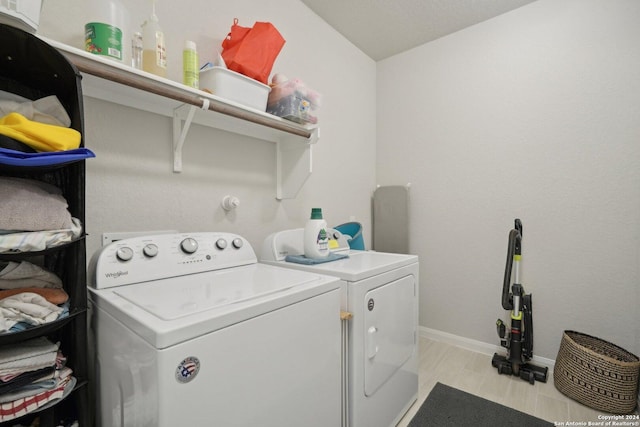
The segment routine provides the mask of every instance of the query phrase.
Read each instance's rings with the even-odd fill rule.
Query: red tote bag
[[[230,32],[222,43],[223,50],[222,56],[228,68],[266,84],[276,59],[285,43],[284,38],[271,23],[263,22],[256,22],[252,28],[238,26],[238,20],[235,19]]]

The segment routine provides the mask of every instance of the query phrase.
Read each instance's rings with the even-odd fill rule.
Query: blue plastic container
[[[365,246],[364,241],[362,234],[362,225],[358,222],[349,222],[333,227],[338,231],[343,234],[351,237],[348,242],[350,249],[357,250],[365,250]]]

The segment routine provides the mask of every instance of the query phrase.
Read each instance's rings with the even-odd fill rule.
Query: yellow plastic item
[[[20,114],[14,112],[0,118],[0,134],[4,135],[24,143],[41,152],[64,151],[80,147],[81,137],[79,132],[73,129],[32,121]]]

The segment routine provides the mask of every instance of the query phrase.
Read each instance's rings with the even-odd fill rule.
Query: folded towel
[[[8,253],[31,252],[40,251],[67,243],[81,236],[83,228],[80,220],[76,218],[72,218],[72,224],[71,228],[67,229],[33,232],[28,232],[4,234],[0,234],[0,253]]]
[[[25,397],[6,403],[0,404],[0,422],[4,422],[10,420],[23,416],[39,409],[47,407],[55,401],[60,400],[67,396],[75,387],[77,379],[72,376],[61,382],[55,389],[43,391],[33,396]]]
[[[0,207],[0,230],[27,231],[35,231],[65,229],[71,228],[71,215],[68,210],[68,205],[59,188],[44,182],[27,179],[7,177],[0,177],[0,199],[2,203]]]
[[[38,294],[25,292],[5,298],[0,301],[0,331],[7,331],[15,324],[19,322],[25,322],[34,325],[41,325],[55,321],[63,310],[63,308],[48,302],[45,298]]]
[[[79,132],[74,129],[32,121],[18,113],[10,113],[0,119],[0,134],[8,136],[19,141],[23,142],[39,151],[60,151],[78,148],[80,146],[81,136]]]
[[[18,322],[11,327],[5,334],[9,334],[17,332],[21,332],[34,327],[34,325],[29,324],[25,322]],[[69,317],[70,304],[68,300],[67,302],[60,306],[64,310],[60,314],[56,320],[59,320],[64,318]],[[4,380],[1,376],[0,381]]]
[[[16,344],[6,345],[0,347],[0,375],[4,376],[43,368],[55,365],[59,347],[59,343],[54,344],[45,337],[39,337]]]
[[[53,273],[27,261],[15,262],[11,261],[5,263],[0,260],[0,289],[5,290],[11,289],[34,288],[62,288],[62,282],[58,276]]]
[[[0,116],[8,115],[13,112],[18,113],[30,120],[42,123],[59,126],[70,127],[71,121],[65,109],[58,99],[54,94],[34,101],[28,100],[19,101],[3,99],[0,99]]]
[[[29,371],[19,374],[7,381],[0,381],[0,403],[13,400],[12,398],[5,399],[5,394],[19,390],[37,381],[50,381],[50,377],[55,373],[55,367],[53,366],[48,367],[33,371]]]
[[[22,288],[20,289],[0,290],[0,300],[22,293],[33,293],[42,296],[47,301],[52,304],[57,305],[61,305],[68,301],[69,297],[64,289],[54,289],[32,288]]]
[[[41,370],[23,374],[31,376],[34,380],[26,382],[21,386],[15,387],[11,387],[10,385],[3,387],[5,389],[0,396],[0,403],[5,403],[14,401],[20,398],[32,396],[47,390],[53,389],[67,382],[71,376],[72,372],[71,368],[65,368],[62,370],[56,370],[52,367]],[[45,379],[40,378],[44,375],[36,376],[32,375],[44,371],[54,372],[48,374]]]
[[[327,257],[319,259],[309,258],[303,255],[288,255],[285,257],[285,261],[295,263],[308,265],[312,265],[324,263],[334,261],[341,259],[348,258],[348,254],[330,253]]]
[[[12,100],[18,102],[26,102],[30,101],[30,99],[16,94],[15,93],[2,90],[0,90],[0,100]]]

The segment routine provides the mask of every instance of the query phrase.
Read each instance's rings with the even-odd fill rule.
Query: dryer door
[[[409,275],[374,289],[366,293],[364,301],[364,359],[365,395],[370,396],[403,366],[412,355],[415,348],[415,340],[417,324],[415,282],[414,275]]]

